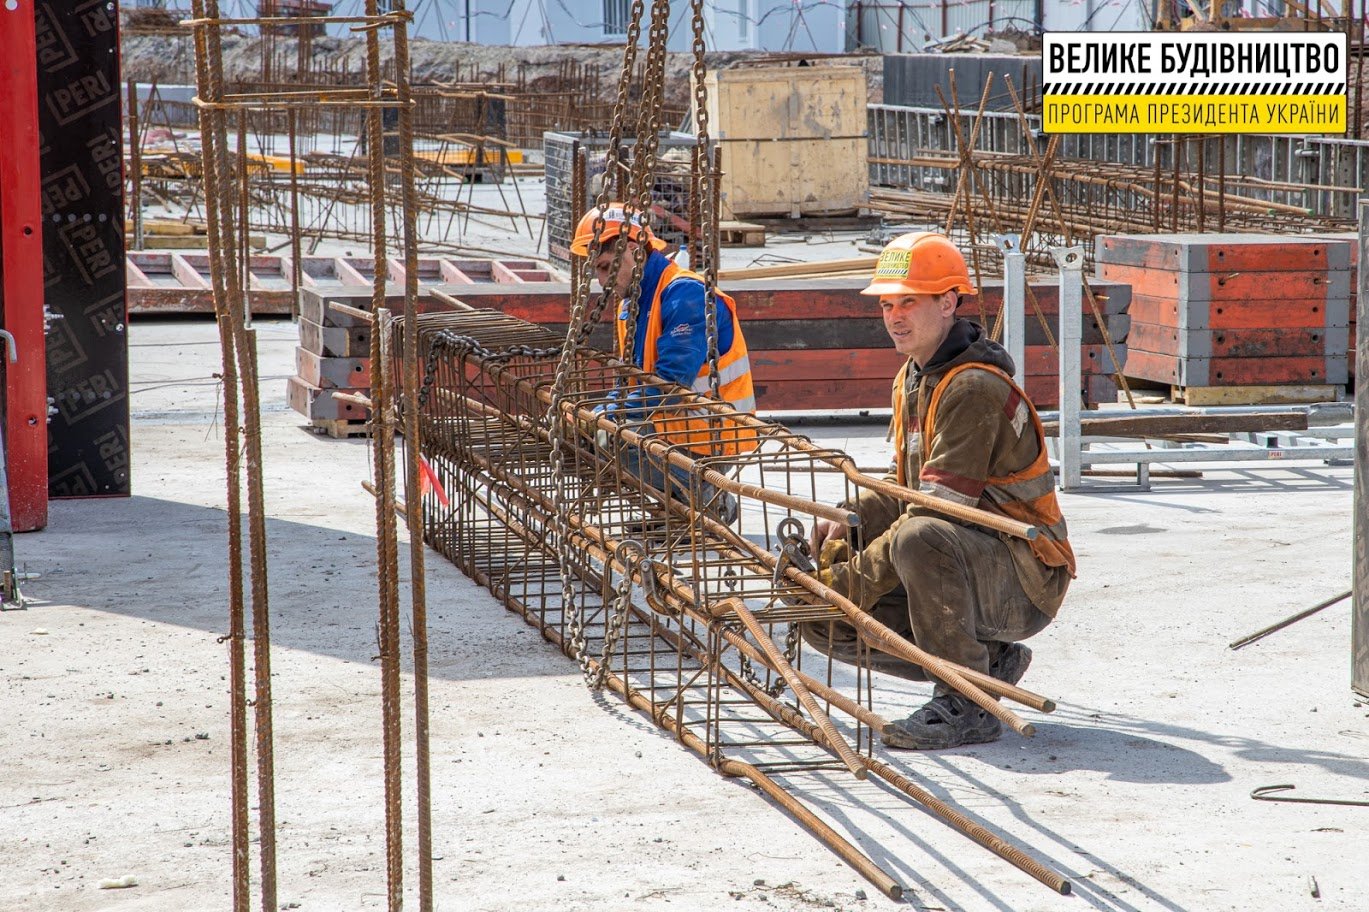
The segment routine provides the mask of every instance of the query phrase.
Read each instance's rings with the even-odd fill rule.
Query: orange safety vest
[[[920,429],[919,449],[922,464],[928,460],[937,410],[942,394],[952,378],[965,369],[986,370],[1002,378],[1018,395],[1029,411],[1038,443],[1038,456],[1026,469],[1004,476],[989,476],[980,507],[1038,527],[1044,532],[1029,542],[1035,555],[1046,567],[1067,567],[1072,578],[1076,573],[1075,555],[1068,540],[1067,528],[1056,497],[1054,477],[1046,452],[1044,429],[1037,413],[1027,397],[1006,372],[989,364],[968,362],[948,370],[933,392],[924,427]],[[893,391],[893,432],[895,440],[897,482],[906,486],[907,435],[906,430],[907,397],[906,378],[909,364],[905,364],[895,379]]]
[[[673,443],[684,445],[703,455],[735,455],[755,448],[757,441],[738,439],[736,422],[691,417],[684,420],[665,418],[660,435]],[[754,412],[756,405],[748,352],[739,321],[735,300],[718,290],[716,296],[727,304],[732,323],[732,343],[730,349],[718,357],[719,396],[740,412]],[[662,331],[661,300],[665,288],[678,277],[705,281],[699,275],[670,262],[665,268],[657,284],[648,317],[641,359],[642,370],[653,373],[657,358],[657,343]],[[709,364],[706,359],[690,388],[698,394],[708,397],[711,393]],[[616,322],[619,357],[626,357],[628,321],[619,318]],[[701,409],[687,414],[705,416],[708,412]],[[743,436],[755,436],[749,432]]]

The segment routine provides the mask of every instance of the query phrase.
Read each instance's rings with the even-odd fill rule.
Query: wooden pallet
[[[725,247],[764,247],[766,240],[766,230],[764,226],[755,223],[739,221],[720,221],[719,226],[720,244]]]
[[[1299,404],[1329,402],[1337,401],[1344,387],[1340,385],[1299,384],[1295,385],[1266,385],[1203,387],[1194,386],[1184,387],[1175,386],[1171,388],[1172,400],[1191,406],[1269,405],[1276,404]]]
[[[361,436],[368,436],[371,428],[369,420],[337,419],[311,419],[311,426],[316,434],[323,435],[336,439],[343,439]]]

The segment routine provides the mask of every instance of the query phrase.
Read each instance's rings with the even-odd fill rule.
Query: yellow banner
[[[1078,95],[1048,94],[1043,96],[1043,131],[1047,133],[1241,133],[1296,134],[1342,133],[1346,131],[1346,95]]]

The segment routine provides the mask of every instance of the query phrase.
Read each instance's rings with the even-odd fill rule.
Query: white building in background
[[[414,35],[437,40],[468,41],[491,45],[618,44],[624,41],[632,0],[409,0],[415,17]],[[846,10],[849,0],[705,0],[705,31],[708,50],[759,50],[836,53],[846,50]],[[684,52],[692,46],[690,3],[685,0],[671,0],[670,49]],[[336,0],[335,9],[341,15],[359,0]],[[649,18],[651,2],[647,0],[646,14]]]
[[[1150,29],[1155,0],[705,0],[705,33],[709,50],[748,50],[839,53],[863,47],[889,53],[920,51],[933,41],[959,34],[982,36],[986,31],[1014,28],[1023,31],[1128,31]],[[620,44],[625,37],[632,0],[409,0],[407,6],[414,14],[413,35],[434,40],[469,41],[487,45]],[[683,52],[691,47],[690,0],[671,0],[670,49]],[[334,0],[335,15],[357,15],[364,6],[363,0]],[[1247,5],[1277,5],[1285,0],[1243,0]],[[1225,0],[1229,6],[1239,7],[1242,0]]]

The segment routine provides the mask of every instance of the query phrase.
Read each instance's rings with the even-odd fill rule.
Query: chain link
[[[707,351],[710,389],[714,397],[720,398],[720,377],[718,365],[717,264],[715,237],[713,229],[718,215],[715,210],[713,186],[718,177],[715,173],[710,144],[706,80],[705,0],[691,0],[693,43],[694,118],[697,138],[694,160],[698,173],[699,200],[697,210],[700,216],[699,238],[700,263],[690,265],[704,278]]]

